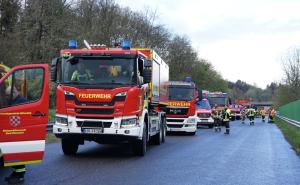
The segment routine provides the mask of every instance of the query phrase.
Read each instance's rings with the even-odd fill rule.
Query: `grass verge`
[[[55,120],[55,109],[49,109],[49,118],[48,118],[50,122],[54,122]]]
[[[46,142],[47,144],[52,143],[60,142],[60,139],[56,137],[53,133],[47,133],[46,138]]]
[[[293,148],[300,157],[300,128],[297,127],[290,124],[285,121],[280,119],[281,118],[277,118],[276,117],[275,122],[278,127],[282,132],[287,140],[292,146]]]

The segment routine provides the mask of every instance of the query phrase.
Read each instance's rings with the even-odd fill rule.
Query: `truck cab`
[[[186,132],[195,135],[197,128],[196,105],[198,98],[198,93],[194,82],[188,81],[169,81],[169,102],[166,108],[167,124],[167,132]]]
[[[196,105],[197,119],[197,126],[209,126],[207,127],[212,128],[214,124],[214,121],[212,117],[212,110],[208,100],[204,98],[200,101],[198,101]]]

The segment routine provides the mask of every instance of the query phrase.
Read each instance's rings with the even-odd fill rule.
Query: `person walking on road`
[[[262,118],[262,122],[266,122],[265,121],[266,112],[264,108],[262,108],[260,112]]]
[[[275,111],[273,107],[272,106],[269,110],[269,118],[268,122],[271,123],[275,122],[274,121]]]
[[[246,110],[244,107],[241,112],[241,116],[242,124],[246,123],[245,122],[246,116]]]
[[[221,130],[221,126],[222,118],[219,113],[217,109],[215,108],[217,107],[213,108],[212,113],[212,117],[214,120],[214,126],[215,132],[220,132]]]
[[[229,125],[230,119],[230,110],[226,107],[225,107],[223,115],[223,122],[225,126],[226,130],[224,134],[229,134],[230,132],[230,123]]]
[[[250,122],[250,125],[254,125],[255,110],[256,109],[254,109],[251,107],[250,107],[247,112]]]

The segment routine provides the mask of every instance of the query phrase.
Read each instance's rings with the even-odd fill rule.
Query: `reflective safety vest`
[[[73,72],[71,79],[71,81],[83,81],[92,79],[92,76],[88,70],[87,71],[86,69],[84,74],[80,74],[77,70]]]
[[[113,77],[118,76],[118,71],[116,66],[112,66],[111,69],[111,76],[115,76]]]
[[[248,110],[249,117],[250,116],[254,116],[255,114],[255,110],[251,108],[251,109]]]
[[[230,117],[230,113],[227,111],[225,111],[223,121],[229,121]]]

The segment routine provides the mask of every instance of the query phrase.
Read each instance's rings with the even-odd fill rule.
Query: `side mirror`
[[[202,93],[202,90],[197,90],[198,94],[198,98],[197,96],[199,102],[200,101],[203,99]]]
[[[152,67],[151,62],[150,60],[146,60],[144,63],[143,78],[144,76],[144,83],[150,83],[152,79]]]
[[[144,82],[142,81],[144,81],[142,76],[139,76],[138,79],[138,85],[140,86],[144,84]]]
[[[51,80],[52,82],[56,82],[57,80],[57,66],[59,59],[60,58],[54,58],[53,60],[52,58],[51,65]]]

